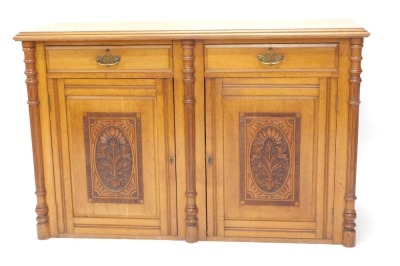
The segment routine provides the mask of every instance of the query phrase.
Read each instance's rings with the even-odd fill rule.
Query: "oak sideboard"
[[[307,21],[155,22],[64,24],[19,33],[14,39],[22,42],[25,60],[37,198],[37,222],[38,238],[65,237],[136,238],[151,239],[180,239],[192,242],[207,240],[293,242],[342,244],[347,247],[355,246],[355,194],[362,40],[370,33],[348,20]]]

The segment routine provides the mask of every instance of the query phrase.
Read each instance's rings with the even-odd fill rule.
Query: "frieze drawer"
[[[47,60],[47,66],[48,72],[111,72],[170,72],[172,68],[172,63],[171,59],[172,53],[172,49],[171,45],[138,45],[134,46],[49,46],[46,48]]]
[[[332,71],[336,71],[338,64],[337,50],[338,46],[336,43],[326,43],[322,44],[251,44],[205,45],[205,66],[207,72],[266,72],[289,71],[313,71],[317,70]]]

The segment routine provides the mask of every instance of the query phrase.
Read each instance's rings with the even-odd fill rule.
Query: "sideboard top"
[[[58,24],[29,31],[22,31],[13,38],[18,41],[73,41],[96,40],[129,40],[178,39],[217,39],[240,38],[294,38],[298,37],[305,38],[337,38],[366,37],[370,35],[367,31],[350,20],[272,20],[268,21],[173,21],[145,22],[98,23],[68,23]]]

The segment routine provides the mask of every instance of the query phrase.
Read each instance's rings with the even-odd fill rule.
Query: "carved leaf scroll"
[[[86,113],[84,117],[87,180],[88,184],[88,196],[89,202],[116,203],[143,203],[142,157],[141,148],[141,121],[138,113]]]
[[[293,113],[240,113],[240,120],[240,196],[241,204],[262,205],[297,205],[299,194],[299,178],[300,128],[300,118],[299,114]]]

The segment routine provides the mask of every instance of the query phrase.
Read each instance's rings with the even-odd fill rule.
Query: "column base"
[[[196,226],[186,226],[186,242],[191,243],[199,242],[198,241],[198,227]]]
[[[46,240],[50,238],[50,234],[48,224],[37,224],[37,235],[39,240]]]
[[[354,230],[352,231],[344,231],[343,234],[343,241],[342,243],[344,247],[354,247],[356,243],[356,231]]]

